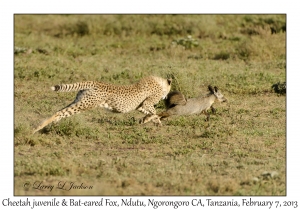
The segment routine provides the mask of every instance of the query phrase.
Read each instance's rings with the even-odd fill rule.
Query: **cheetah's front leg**
[[[148,122],[153,121],[155,125],[156,124],[162,126],[162,124],[160,120],[160,117],[159,116],[155,114],[156,115],[147,115],[142,119],[140,121],[141,124],[144,124]]]
[[[156,111],[153,105],[154,104],[156,104],[150,99],[152,98],[147,98],[137,110],[147,115],[142,119],[140,120],[140,124],[142,124],[146,123],[150,121],[153,121],[155,124],[162,125],[160,119],[160,118],[157,114],[156,116]]]

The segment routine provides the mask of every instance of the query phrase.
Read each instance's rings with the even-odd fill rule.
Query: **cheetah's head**
[[[161,94],[162,99],[165,99],[170,91],[171,87],[171,85],[172,79],[165,79],[160,77],[152,76],[151,75],[152,81],[154,80],[156,84],[155,83],[156,88],[159,88],[159,91],[162,91],[158,94]]]
[[[162,94],[162,99],[165,99],[170,91],[171,90],[171,86],[172,80],[171,78],[167,79],[163,79],[165,80],[160,83],[162,88],[162,90],[163,96]]]

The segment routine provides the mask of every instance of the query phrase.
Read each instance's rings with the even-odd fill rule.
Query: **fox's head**
[[[208,89],[211,93],[212,94],[214,94],[219,102],[225,102],[229,101],[227,100],[216,86],[214,88],[210,85],[209,84]]]

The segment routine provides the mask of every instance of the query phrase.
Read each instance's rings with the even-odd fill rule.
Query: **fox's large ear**
[[[210,85],[208,85],[208,90],[213,93],[214,91],[213,87]]]
[[[169,85],[171,85],[172,81],[172,79],[170,78],[168,79],[167,80]]]
[[[215,88],[215,92],[218,92],[218,89],[215,85],[214,90]]]

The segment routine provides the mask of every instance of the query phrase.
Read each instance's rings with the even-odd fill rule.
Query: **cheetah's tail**
[[[51,88],[53,91],[62,92],[76,91],[80,90],[89,89],[95,87],[95,82],[93,81],[89,81],[85,82],[81,82],[72,84],[64,84],[52,86]]]

